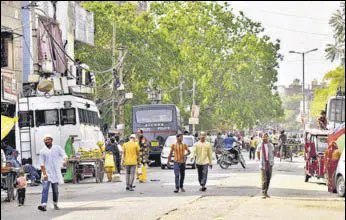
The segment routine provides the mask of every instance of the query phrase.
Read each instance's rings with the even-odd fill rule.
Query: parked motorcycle
[[[238,144],[237,144],[232,148],[233,149],[229,151],[225,149],[224,148],[222,154],[219,158],[219,163],[221,168],[223,169],[227,169],[229,166],[238,164],[239,162],[245,170],[246,166],[245,160],[241,152],[241,146]]]

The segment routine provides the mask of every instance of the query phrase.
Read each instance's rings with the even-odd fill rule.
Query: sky
[[[290,50],[302,52],[317,48],[317,51],[305,55],[305,84],[311,84],[312,79],[317,79],[320,83],[325,73],[336,68],[339,64],[339,61],[332,63],[325,59],[325,49],[327,43],[333,43],[334,41],[332,28],[328,23],[331,16],[340,6],[340,1],[301,1],[297,2],[291,1],[229,1],[234,12],[238,13],[240,9],[248,17],[256,22],[260,22],[265,29],[264,33],[271,37],[273,43],[276,39],[280,39],[281,43],[280,53],[284,56],[284,60],[280,62],[280,67],[278,70],[278,85],[283,85],[288,86],[296,77],[302,81],[303,70],[302,63],[302,55],[289,53]]]

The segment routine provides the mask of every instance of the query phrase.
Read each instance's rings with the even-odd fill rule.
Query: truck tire
[[[336,190],[337,192],[340,197],[345,197],[345,182],[343,176],[338,176],[336,183]]]

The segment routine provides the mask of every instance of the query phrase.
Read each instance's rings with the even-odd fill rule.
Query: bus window
[[[76,123],[76,118],[75,109],[73,108],[71,109],[61,109],[60,111],[61,121],[61,125],[70,124],[71,124],[75,125]]]
[[[55,125],[59,125],[59,123],[58,110],[37,110],[35,111],[36,119],[36,125],[38,126]]]
[[[20,128],[25,127],[29,127],[27,126],[33,127],[34,125],[34,120],[33,111],[21,111],[19,112],[18,113],[19,118],[18,120],[18,124]]]

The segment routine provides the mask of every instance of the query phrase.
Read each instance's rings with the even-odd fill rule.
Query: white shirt
[[[266,153],[266,157],[269,162],[269,163],[272,167],[274,164],[274,158],[273,153],[274,149],[272,144],[268,143],[270,144],[264,144],[265,149]],[[265,165],[262,148],[262,143],[260,143],[257,148],[257,152],[260,152],[260,167],[262,170],[265,166]]]
[[[60,184],[64,183],[63,177],[61,171],[61,170],[63,159],[67,158],[65,151],[59,146],[57,145],[53,145],[50,149],[47,147],[42,148],[40,152],[40,163],[45,166],[46,172],[48,177],[48,181],[52,183],[60,183]]]

